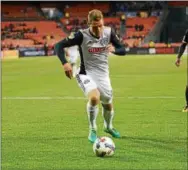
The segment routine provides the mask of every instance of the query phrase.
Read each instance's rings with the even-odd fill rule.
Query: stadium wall
[[[52,49],[53,50],[48,50],[47,53],[48,54],[46,54],[44,49],[42,48],[20,48],[19,51],[19,57],[23,57],[38,56],[50,56],[55,55],[55,51]]]
[[[2,51],[1,52],[1,59],[18,59],[19,57],[19,51],[17,50],[4,50]]]
[[[127,54],[177,54],[179,49],[179,47],[169,47],[171,48],[167,47],[157,47],[159,48],[155,47],[157,48],[131,48],[126,50],[127,52]]]
[[[178,53],[179,47],[158,47],[153,48],[126,48],[127,54],[176,54]],[[40,56],[45,56],[45,50],[44,52],[43,48],[39,49],[33,48],[21,48],[19,51],[19,57],[24,57],[37,56],[35,57]],[[56,55],[54,50],[52,49],[53,50],[48,50],[48,55],[46,56],[49,56]]]
[[[54,50],[53,49],[49,50],[48,51],[47,55],[46,55],[44,50],[42,47],[41,49],[37,48],[21,48],[18,50],[5,50],[1,51],[1,59],[15,59],[21,57],[33,57],[44,56],[51,56],[56,55]],[[140,55],[155,54],[177,54],[179,49],[179,47],[159,47],[157,48],[126,48],[127,54],[136,54]],[[184,55],[188,54],[188,48],[185,49]]]

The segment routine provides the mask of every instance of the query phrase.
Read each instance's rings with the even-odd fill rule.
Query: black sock
[[[185,93],[186,103],[188,107],[188,84],[186,87]]]

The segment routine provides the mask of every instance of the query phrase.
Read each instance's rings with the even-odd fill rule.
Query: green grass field
[[[187,74],[186,73],[187,61],[184,55],[181,67],[177,68],[174,64],[176,57],[175,55],[159,55],[137,56],[130,55],[125,57],[120,57],[114,56],[110,57],[110,71],[112,84],[114,92],[114,100],[115,112],[114,125],[121,133],[122,139],[113,139],[116,145],[115,156],[108,158],[99,158],[95,156],[92,150],[92,144],[88,142],[87,138],[88,134],[88,126],[87,115],[85,109],[87,100],[84,97],[75,80],[70,80],[65,77],[62,67],[58,58],[54,57],[45,58],[41,57],[2,61],[2,170],[111,170],[131,170],[135,169],[140,170],[156,169],[163,170],[187,170],[187,113],[182,113],[181,111],[185,103],[184,94]],[[102,131],[103,119],[100,112],[97,120],[99,136],[109,136]]]

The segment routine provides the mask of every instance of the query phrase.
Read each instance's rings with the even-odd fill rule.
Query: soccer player
[[[95,9],[90,11],[88,15],[88,28],[86,29],[80,30],[73,35],[75,36],[70,36],[57,43],[55,46],[56,53],[62,63],[66,76],[71,79],[72,77],[72,68],[65,58],[64,48],[76,45],[80,46],[79,47],[81,65],[80,63],[80,69],[76,77],[79,86],[83,91],[88,99],[88,102],[86,108],[88,114],[89,128],[89,134],[88,138],[90,142],[94,143],[97,137],[97,129],[96,120],[99,110],[98,105],[101,101],[102,107],[102,114],[104,118],[104,131],[110,134],[116,138],[120,138],[120,134],[113,126],[112,122],[114,115],[114,110],[112,102],[112,89],[110,80],[109,76],[108,55],[110,52],[119,55],[126,55],[125,46],[120,43],[118,38],[114,32],[110,27],[105,27],[104,24],[103,15],[101,11]]]
[[[68,58],[69,56],[69,61],[72,67],[73,77],[77,76],[76,75],[77,67],[77,62],[79,55],[78,46],[74,45],[76,46],[72,46],[70,47],[65,49],[65,53]]]
[[[182,41],[182,43],[179,49],[178,55],[175,63],[177,67],[179,67],[181,62],[181,57],[183,54],[185,50],[186,46],[188,43],[188,29],[187,29]],[[183,110],[181,111],[184,112],[188,112],[188,81],[186,87],[185,92],[186,104]]]

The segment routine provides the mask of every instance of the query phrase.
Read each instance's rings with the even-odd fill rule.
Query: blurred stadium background
[[[188,1],[177,1],[117,2],[100,2],[96,1],[84,2],[54,2],[34,2],[29,1],[23,2],[3,2],[1,4],[1,48],[2,68],[2,105],[1,164],[2,170],[123,170],[150,170],[187,170],[187,114],[180,112],[185,104],[184,91],[187,79],[187,56],[182,57],[182,65],[178,68],[174,65],[178,49],[188,25]],[[85,111],[86,99],[74,79],[70,81],[66,78],[60,62],[54,51],[54,44],[74,31],[87,26],[86,18],[89,10],[96,8],[104,13],[106,25],[114,28],[126,47],[128,55],[124,56],[109,56],[110,73],[114,94],[115,117],[114,122],[115,126],[121,133],[122,139],[113,139],[116,145],[115,157],[104,159],[100,159],[93,154],[92,146],[88,141],[88,128],[87,115]],[[100,113],[97,120],[99,136],[109,136],[103,132],[103,119]]]
[[[154,54],[163,53],[172,54],[176,53],[188,24],[188,1],[170,1],[162,2],[164,1],[130,2],[102,2],[98,1],[84,2],[60,2],[62,1],[52,2],[5,2],[3,1],[1,5],[2,10],[1,13],[2,20],[1,27],[1,49],[3,58],[33,56],[54,55],[54,44],[66,36],[72,31],[77,31],[78,29],[87,27],[87,15],[89,11],[95,8],[101,10],[105,17],[105,25],[109,26],[115,29],[116,33],[127,47],[128,53],[133,54]]]

